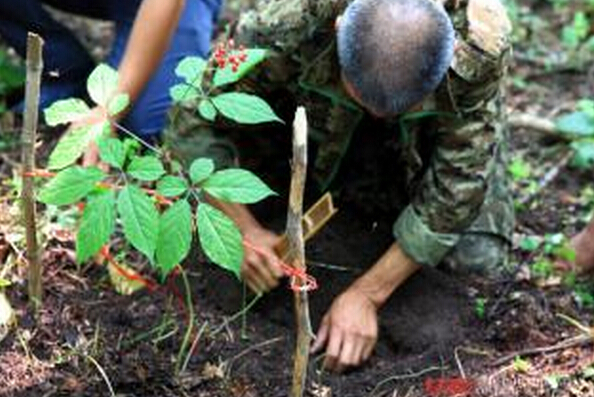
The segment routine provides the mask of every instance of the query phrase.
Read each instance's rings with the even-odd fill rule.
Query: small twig
[[[208,321],[205,321],[200,328],[189,349],[183,364],[181,368],[181,373],[185,372],[192,356],[197,346],[199,341],[204,333],[208,325]]]
[[[407,374],[402,374],[393,376],[380,381],[368,395],[369,397],[373,397],[376,392],[383,386],[388,383],[396,381],[403,380],[415,379],[432,372],[447,370],[447,367],[443,367],[431,366],[433,367],[426,368],[418,372]]]
[[[191,290],[187,276],[185,272],[182,267],[178,264],[178,268],[183,280],[184,286],[186,290],[186,304],[188,311],[188,327],[184,336],[177,358],[174,372],[176,376],[179,376],[181,372],[182,361],[185,362],[185,360],[182,360],[184,354],[187,349],[194,327],[195,316],[191,294]]]
[[[549,135],[557,139],[569,141],[572,140],[567,136],[559,134],[559,132],[554,122],[549,119],[526,113],[516,113],[510,115],[508,119],[508,125],[513,128],[522,128],[540,132],[546,135]]]
[[[106,384],[112,397],[116,397],[116,395],[109,379],[106,373],[102,367],[93,357],[89,355],[83,354],[83,356],[93,364],[99,372]]]
[[[229,359],[225,361],[227,366],[227,372],[230,372],[231,364],[235,361],[244,356],[255,350],[283,341],[285,337],[281,336],[251,346]]]
[[[462,364],[458,354],[458,351],[462,348],[459,346],[454,349],[454,355],[455,361],[461,376],[464,379],[466,379],[466,375]]]
[[[43,48],[43,40],[37,34],[29,33],[27,39],[27,76],[25,100],[25,108],[22,139],[23,146],[22,151],[23,174],[33,171],[35,167],[35,146],[37,130],[41,77],[43,66],[42,52]],[[33,178],[23,176],[23,184],[21,197],[22,201],[23,216],[26,232],[27,255],[29,274],[28,279],[29,299],[36,313],[40,309],[42,298],[42,270],[39,255],[39,246],[37,238],[36,215],[36,208]]]
[[[258,301],[262,296],[262,294],[258,294],[246,305],[239,311],[231,316],[225,319],[223,323],[210,333],[211,337],[216,335],[226,328],[229,324],[235,321],[239,318],[244,316]]]
[[[565,168],[574,156],[574,152],[570,151],[560,159],[554,167],[547,171],[543,177],[538,181],[538,189],[524,196],[519,199],[519,203],[522,205],[526,205],[528,204],[554,181],[561,174],[561,170]]]
[[[523,356],[521,357],[550,353],[574,347],[576,347],[592,343],[594,339],[589,335],[578,335],[580,336],[573,337],[554,345],[536,348],[529,348],[514,352],[504,356],[491,363],[491,366],[499,366],[513,359],[518,356]]]

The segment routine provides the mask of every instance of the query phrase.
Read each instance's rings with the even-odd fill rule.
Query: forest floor
[[[540,132],[518,128],[512,130],[512,172],[517,210],[516,242],[508,276],[494,281],[424,268],[395,293],[381,311],[380,338],[372,359],[360,369],[338,375],[322,372],[320,357],[312,357],[307,392],[309,397],[420,396],[556,396],[579,397],[594,396],[594,346],[590,324],[594,324],[594,289],[588,276],[577,276],[568,269],[564,236],[570,236],[582,228],[594,208],[591,172],[569,166],[566,157],[571,150],[565,141]],[[0,396],[110,396],[116,396],[286,397],[291,381],[294,328],[292,292],[285,286],[255,301],[232,276],[198,260],[186,265],[196,317],[190,339],[194,351],[180,377],[172,376],[190,314],[181,277],[172,277],[168,283],[129,294],[117,293],[106,267],[98,264],[76,267],[70,234],[63,229],[72,215],[44,212],[40,216],[45,237],[44,264],[44,301],[40,317],[35,321],[27,307],[25,270],[13,257],[15,267],[4,277],[13,282],[5,291],[18,317],[18,326],[0,332]],[[306,247],[311,272],[321,286],[310,294],[314,328],[333,299],[390,244],[392,218],[380,210],[363,213],[364,204],[338,199],[339,214]],[[518,45],[509,80],[507,104],[510,113],[525,112],[549,119],[573,110],[576,102],[594,94],[594,67],[548,67],[527,52],[528,44]],[[19,159],[17,131],[11,132],[9,116],[5,116],[0,157],[0,265],[10,243],[23,233],[17,223],[13,178]],[[287,197],[280,196],[257,210],[264,213],[273,227],[282,227]],[[50,131],[45,133],[39,152],[43,161],[57,137]],[[150,270],[130,255],[122,259],[150,278]],[[531,10],[545,20],[553,20],[550,5]],[[538,38],[553,52],[558,42],[546,36]],[[94,33],[107,42],[108,29],[104,25]]]

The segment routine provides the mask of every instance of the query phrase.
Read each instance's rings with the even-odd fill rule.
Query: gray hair
[[[431,0],[354,0],[346,9],[340,21],[338,29],[338,56],[344,78],[351,84],[365,106],[379,114],[392,115],[403,112],[435,90],[444,77],[451,63],[453,55],[455,34],[451,21],[441,4]]]

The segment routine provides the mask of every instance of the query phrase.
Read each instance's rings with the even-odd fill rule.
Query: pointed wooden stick
[[[27,40],[27,54],[26,65],[27,69],[24,120],[22,136],[22,144],[23,184],[21,197],[22,203],[23,218],[26,231],[26,255],[28,262],[28,280],[29,300],[37,313],[42,301],[42,270],[39,258],[39,248],[37,238],[35,197],[34,190],[34,178],[28,175],[35,171],[35,147],[37,131],[40,88],[43,65],[42,55],[43,41],[37,34],[29,33]]]
[[[303,198],[306,178],[307,156],[307,121],[305,109],[301,106],[296,113],[294,122],[292,175],[287,224],[287,235],[289,250],[288,260],[296,268],[306,272],[302,215],[303,211]],[[297,341],[294,359],[293,379],[291,397],[302,397],[305,389],[309,356],[309,350],[312,337],[312,333],[309,310],[307,289],[298,287],[305,287],[302,280],[296,279],[291,281],[295,284],[295,303],[297,330]]]

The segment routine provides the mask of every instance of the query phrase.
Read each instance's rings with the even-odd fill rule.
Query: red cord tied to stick
[[[290,289],[296,292],[305,291],[312,291],[318,289],[318,283],[316,279],[303,270],[295,268],[274,256],[270,255],[260,248],[248,241],[244,239],[243,243],[248,248],[267,258],[279,266],[287,276],[291,277]]]

